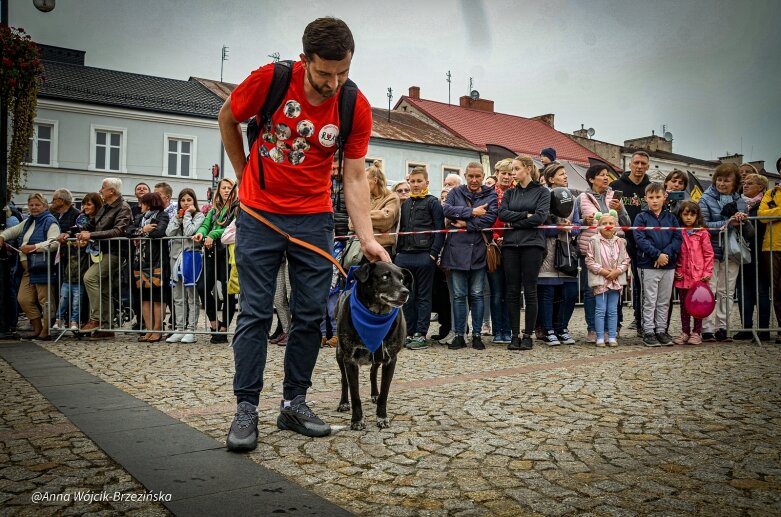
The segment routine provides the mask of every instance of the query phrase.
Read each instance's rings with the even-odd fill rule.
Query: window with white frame
[[[163,174],[166,176],[174,176],[186,178],[195,178],[196,137],[191,136],[166,134],[164,139],[165,141],[165,148],[163,168]]]
[[[449,176],[447,175],[454,174],[460,176],[461,176],[461,172],[462,172],[460,168],[453,166],[443,166],[442,169],[443,178]]]
[[[112,172],[127,172],[126,167],[126,142],[127,130],[123,128],[108,127],[91,125],[91,138],[90,169],[94,170]]]
[[[36,120],[34,124],[33,134],[29,142],[29,146],[27,154],[25,158],[25,162],[31,165],[52,166],[57,166],[57,121],[52,121]]]
[[[408,161],[407,164],[407,174],[409,174],[417,167],[421,167],[425,168],[428,173],[428,165],[424,163],[420,162],[412,162]]]
[[[368,157],[365,157],[365,169],[367,169],[373,166],[375,161],[381,162],[380,163],[380,167],[383,171],[384,173],[384,161],[382,158],[370,157],[366,156]]]

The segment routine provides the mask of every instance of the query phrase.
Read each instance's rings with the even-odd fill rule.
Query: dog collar
[[[349,298],[351,313],[352,323],[364,345],[370,352],[374,353],[381,345],[387,335],[397,316],[399,310],[397,306],[388,314],[377,314],[372,312],[358,299],[356,286],[354,285]]]

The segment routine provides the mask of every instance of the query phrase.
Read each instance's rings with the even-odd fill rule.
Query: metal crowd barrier
[[[207,249],[200,243],[194,243],[191,237],[178,236],[159,238],[114,238],[81,243],[72,237],[60,246],[58,261],[48,261],[52,268],[59,268],[59,276],[49,275],[49,292],[55,295],[64,288],[63,283],[68,279],[68,266],[73,262],[72,273],[76,273],[82,292],[80,296],[54,299],[50,294],[49,298],[57,307],[58,301],[66,305],[58,315],[63,315],[64,328],[53,329],[56,340],[70,332],[79,337],[83,326],[91,319],[99,321],[98,332],[111,332],[127,334],[159,334],[164,338],[171,333],[218,336],[224,336],[227,343],[228,329],[236,318],[238,295],[227,292],[231,271],[227,246],[221,244],[213,249]],[[171,261],[170,246],[178,244],[185,248],[194,247],[179,261]],[[198,273],[188,275],[191,286],[176,285],[185,270]],[[183,295],[184,303],[174,303],[174,289]],[[211,330],[209,314],[216,316],[217,330]],[[72,317],[77,317],[78,330],[71,329]],[[185,314],[177,314],[177,310],[183,310]],[[56,277],[56,286],[51,282]],[[177,326],[177,317],[182,318]]]
[[[193,328],[176,329],[176,309],[171,296],[171,265],[168,251],[173,242],[192,243],[191,237],[165,237],[160,239],[142,238],[120,238],[92,241],[83,248],[76,248],[77,239],[69,239],[58,249],[59,261],[49,260],[48,307],[42,307],[42,314],[56,314],[63,280],[63,272],[73,253],[86,252],[91,256],[77,267],[80,279],[98,269],[97,290],[93,289],[92,296],[82,293],[78,321],[80,329],[88,320],[90,312],[101,316],[99,330],[129,334],[160,333],[164,335],[179,331],[199,335],[226,335],[238,309],[236,295],[228,293],[227,284],[233,267],[229,264],[227,247],[211,251],[201,245],[195,246],[195,254],[189,256],[195,269],[199,254],[203,267],[193,289],[197,294],[198,317]],[[742,264],[728,245],[724,245],[724,262],[734,264],[719,271],[728,287],[733,279],[736,288],[714,293],[726,316],[727,333],[740,332],[750,333],[756,342],[769,341],[774,333],[781,337],[778,317],[781,309],[781,251],[774,252],[773,226],[781,224],[781,217],[751,217],[746,220],[754,226],[754,234],[746,243],[751,250],[751,262]],[[132,323],[138,323],[143,302],[159,300],[160,321],[168,320],[160,329],[134,329]],[[205,313],[207,308],[226,329],[214,332]],[[67,300],[65,323],[70,323],[73,308],[73,296]],[[624,306],[632,307],[632,290],[627,286],[623,299]],[[57,340],[72,329],[54,329]],[[764,252],[762,238],[767,231],[769,250]],[[162,259],[144,262],[140,257],[156,255]],[[727,242],[725,230],[711,230],[718,232],[723,243]],[[734,228],[742,234],[744,227],[742,223]],[[53,276],[54,268],[58,268],[61,275]],[[737,318],[733,305],[736,300],[738,308]],[[579,303],[582,298],[579,281]],[[751,314],[751,325],[746,325]],[[98,308],[90,307],[90,301]]]

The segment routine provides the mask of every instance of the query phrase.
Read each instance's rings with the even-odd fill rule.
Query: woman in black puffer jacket
[[[499,212],[499,218],[506,223],[502,251],[507,290],[506,294],[512,337],[508,350],[530,350],[533,346],[531,334],[535,326],[538,309],[536,287],[540,269],[546,253],[546,241],[543,230],[536,228],[548,219],[550,204],[550,191],[539,184],[536,180],[539,174],[531,158],[524,156],[518,156],[511,162],[516,185],[504,194]],[[521,339],[520,324],[520,298],[521,286],[523,286],[525,306],[525,324]]]

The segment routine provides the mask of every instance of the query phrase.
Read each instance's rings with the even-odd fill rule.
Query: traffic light
[[[213,178],[219,178],[220,173],[220,169],[218,164],[214,164],[212,167],[212,174]]]

